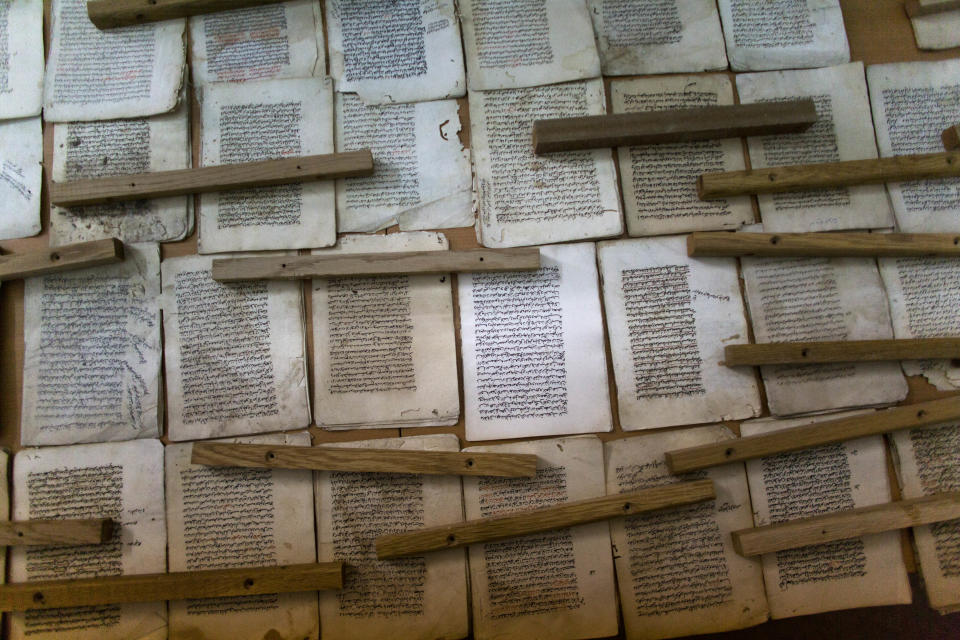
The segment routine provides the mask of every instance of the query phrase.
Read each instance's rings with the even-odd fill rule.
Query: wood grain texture
[[[905,10],[910,17],[914,17],[946,12],[956,10],[960,10],[960,0],[905,0]]]
[[[886,409],[824,422],[790,428],[766,434],[751,436],[724,442],[670,451],[665,454],[668,469],[675,474],[697,470],[727,463],[741,461],[855,439],[860,437],[886,433],[899,430],[935,426],[948,421],[960,419],[960,395],[947,398]]]
[[[687,237],[688,255],[695,257],[729,257],[752,256],[787,257],[869,257],[892,256],[947,256],[960,257],[960,234],[916,234],[900,233],[880,234],[856,232],[821,233],[760,233],[738,232],[694,232]]]
[[[945,359],[960,358],[960,338],[928,338],[918,339],[777,343],[726,345],[724,365],[729,367],[742,366],[757,366],[775,364],[797,364],[883,361],[913,359]]]
[[[889,531],[960,518],[960,492],[951,492],[839,512],[732,532],[733,546],[741,556],[753,556]]]
[[[719,106],[703,108],[537,120],[533,127],[533,145],[536,154],[596,148],[677,142],[696,140],[802,132],[814,124],[817,119],[815,104],[810,98],[780,102]]]
[[[110,519],[48,520],[38,520],[20,521],[0,521],[0,545],[11,546],[23,546],[44,545],[55,546],[66,545],[99,544],[109,541],[112,537],[115,523]]]
[[[88,0],[87,7],[88,15],[92,23],[100,29],[107,29],[173,19],[282,2],[284,0]]]
[[[733,172],[703,174],[698,179],[697,187],[699,197],[704,200],[722,199],[739,195],[786,192],[898,181],[960,177],[960,151],[939,153],[897,156],[885,158],[807,165],[786,166]]]
[[[116,239],[110,238],[101,240],[79,243],[52,248],[0,256],[0,281],[38,276],[53,273],[121,262],[124,258],[123,243]]]
[[[377,558],[384,559],[415,555],[431,551],[460,547],[476,543],[491,542],[561,528],[699,502],[716,498],[712,480],[697,480],[632,492],[566,503],[549,507],[395,534],[381,536],[376,539]]]
[[[528,454],[478,453],[431,451],[413,451],[394,449],[343,448],[337,447],[301,447],[293,446],[197,442],[192,445],[191,463],[218,466],[339,471],[481,476],[532,477],[536,475],[537,456]]]
[[[132,575],[19,583],[0,585],[0,610],[5,611],[141,602],[313,591],[343,588],[343,562],[329,562],[270,567],[261,567],[155,574]]]
[[[64,182],[51,182],[50,197],[52,203],[64,207],[71,207],[124,201],[259,187],[316,180],[372,175],[373,171],[372,155],[369,149],[356,151],[186,169]]]
[[[401,274],[432,274],[460,272],[521,271],[540,269],[540,252],[537,246],[507,249],[480,249],[461,251],[420,251],[353,254],[256,257],[214,259],[212,269],[212,279],[223,282],[230,282],[269,279],[285,280],[348,276],[371,276]]]
[[[945,150],[950,151],[960,150],[960,125],[955,125],[944,130],[942,134],[942,138]]]

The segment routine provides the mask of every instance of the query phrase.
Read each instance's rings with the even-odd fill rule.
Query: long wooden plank
[[[704,200],[722,199],[739,195],[770,193],[829,188],[875,183],[956,177],[960,176],[960,151],[939,153],[897,156],[885,158],[807,165],[785,166],[751,170],[704,174],[699,177],[697,185],[699,197]]]
[[[92,23],[100,29],[107,29],[186,17],[223,11],[276,3],[284,0],[88,0],[87,7],[88,15]]]
[[[535,270],[540,268],[540,251],[536,246],[506,249],[482,249],[455,251],[423,251],[358,254],[285,256],[214,259],[211,276],[217,281],[228,282],[268,279],[288,280],[327,277],[466,272],[512,271]]]
[[[960,10],[960,0],[906,0],[905,5],[905,10],[910,17],[914,17],[946,12],[956,10]]]
[[[960,234],[914,234],[900,233],[880,234],[856,232],[828,233],[773,233],[725,232],[694,232],[687,237],[688,255],[696,257],[719,256],[728,257],[747,256],[792,257],[861,257],[896,256],[949,256],[960,257]]]
[[[596,148],[651,144],[734,137],[802,132],[814,124],[817,119],[815,106],[811,98],[781,102],[718,106],[703,108],[537,120],[533,127],[533,142],[535,154]]]
[[[960,123],[944,130],[942,134],[942,138],[945,150],[950,151],[960,150]]]
[[[109,541],[112,537],[115,523],[110,519],[44,520],[37,519],[22,521],[0,521],[0,545],[9,546],[21,546],[44,545],[56,546],[64,545],[99,544]]]
[[[0,586],[0,610],[9,611],[141,602],[312,591],[343,588],[343,562],[329,562],[270,567],[262,567],[155,574],[130,575],[79,579],[70,579],[9,584]]]
[[[124,259],[123,243],[116,239],[111,238],[67,245],[59,247],[0,256],[0,281],[23,278],[120,262]]]
[[[371,175],[373,171],[372,155],[369,149],[339,153],[308,156],[140,174],[51,183],[51,202],[59,206],[68,207],[133,200],[258,187],[318,180]]]
[[[948,421],[960,419],[960,395],[928,402],[918,403],[807,425],[785,429],[771,433],[751,436],[725,442],[670,451],[665,454],[667,466],[672,473],[677,474],[707,468],[713,466],[850,440],[864,436],[880,434],[899,430],[934,426]]]
[[[382,559],[416,555],[431,551],[460,547],[476,543],[490,542],[540,532],[703,501],[715,498],[714,486],[711,480],[697,480],[648,489],[640,491],[572,502],[550,507],[412,531],[378,537],[375,542],[378,558]]]
[[[360,448],[315,447],[197,442],[192,445],[191,463],[218,466],[340,471],[482,476],[532,477],[536,475],[537,456],[527,454],[477,453],[430,451],[383,450]]]
[[[733,547],[741,556],[752,556],[885,532],[960,518],[960,492],[951,492],[844,511],[732,532]]]
[[[868,362],[913,359],[945,359],[960,358],[960,338],[929,338],[919,339],[778,343],[726,345],[724,363],[727,367],[744,366],[758,366],[776,364],[799,364],[853,362]]]

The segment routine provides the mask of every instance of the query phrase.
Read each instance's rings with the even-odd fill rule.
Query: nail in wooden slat
[[[960,234],[916,234],[900,233],[880,234],[856,232],[824,233],[760,233],[738,232],[694,232],[687,237],[688,255],[695,257],[728,257],[751,256],[788,257],[869,257],[892,256],[947,256],[960,257]]]
[[[64,207],[73,207],[122,201],[251,188],[317,180],[371,175],[373,171],[372,155],[369,149],[364,150],[235,164],[81,180],[69,182],[52,182],[50,195],[51,203]]]
[[[213,261],[212,276],[215,281],[228,282],[269,279],[287,280],[350,276],[373,276],[397,274],[433,274],[459,272],[478,272],[535,270],[540,268],[540,252],[537,246],[497,250],[483,249],[456,251],[423,251],[352,254],[257,257],[217,259]]]
[[[806,165],[784,166],[753,170],[703,174],[699,177],[697,186],[699,197],[704,200],[722,199],[739,195],[786,192],[849,186],[875,183],[947,178],[960,176],[960,152],[896,156],[886,158]]]
[[[329,562],[270,567],[243,568],[172,573],[132,575],[19,583],[0,585],[0,610],[9,611],[141,602],[313,591],[343,588],[343,562]]]
[[[906,0],[905,5],[905,10],[910,17],[914,17],[946,12],[956,10],[960,10],[960,0]]]
[[[817,121],[815,105],[811,98],[781,102],[718,106],[703,108],[537,120],[533,127],[533,146],[536,154],[585,149],[680,142],[698,140],[803,132]]]
[[[539,509],[395,534],[381,536],[376,539],[377,558],[384,559],[422,554],[431,551],[460,547],[471,544],[489,542],[656,510],[699,502],[716,498],[711,479],[680,483],[633,492],[577,501]]]
[[[928,338],[922,339],[873,340],[855,341],[778,343],[726,345],[724,365],[729,367],[742,366],[757,366],[777,364],[799,364],[853,362],[870,362],[913,359],[945,359],[960,358],[960,338]]]
[[[0,281],[38,276],[53,273],[121,262],[124,258],[123,244],[119,240],[111,238],[62,246],[48,249],[11,254],[0,256]]]
[[[751,436],[715,444],[705,445],[670,451],[665,454],[666,462],[671,473],[677,474],[724,464],[757,458],[855,439],[861,437],[908,429],[936,426],[945,422],[960,419],[960,396],[918,403],[813,424],[789,428],[770,433]]]
[[[276,3],[284,0],[88,0],[87,7],[88,15],[92,23],[100,29],[107,29],[186,17],[223,11]]]
[[[960,125],[955,125],[944,130],[942,137],[944,148],[948,151],[953,151],[960,150]]]
[[[192,445],[191,463],[213,466],[222,466],[330,471],[402,473],[440,475],[534,477],[536,473],[537,456],[528,454],[475,453],[432,451],[382,450],[361,448],[315,447],[198,442]]]
[[[877,505],[732,532],[733,546],[739,554],[747,557],[885,532],[960,518],[960,492],[951,492],[918,498]]]
[[[100,544],[109,541],[112,537],[115,523],[110,519],[50,520],[38,520],[20,521],[0,521],[0,545],[9,546],[22,546],[45,545],[54,546],[67,545]]]

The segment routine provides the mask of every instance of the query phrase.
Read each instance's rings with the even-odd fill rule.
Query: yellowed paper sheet
[[[42,171],[42,126],[40,116],[15,120],[0,121],[0,201],[3,205],[0,215],[0,240],[25,237],[37,235],[41,230],[40,210]]]
[[[40,115],[42,105],[44,62],[43,33],[43,0],[4,0],[0,5],[0,40],[3,44],[0,54],[0,119],[20,118]]]

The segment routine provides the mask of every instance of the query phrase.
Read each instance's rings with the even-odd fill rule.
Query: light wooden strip
[[[343,562],[329,562],[270,567],[262,567],[155,574],[132,575],[19,583],[0,585],[0,610],[9,611],[141,602],[312,591],[343,588]]]
[[[191,463],[220,466],[338,471],[480,476],[532,477],[536,475],[537,456],[528,454],[478,453],[431,451],[383,450],[360,448],[316,447],[198,442],[192,445]]]
[[[284,0],[88,0],[87,7],[88,15],[92,23],[100,29],[106,29],[166,20],[276,3]]]
[[[704,174],[699,177],[697,186],[699,197],[704,200],[722,199],[739,195],[773,193],[829,188],[885,182],[956,177],[960,175],[960,152],[945,152],[941,153],[896,156],[885,158],[807,165],[786,166],[733,172]]]
[[[732,532],[733,547],[741,556],[751,556],[852,538],[960,518],[960,492],[951,492],[839,512]]]
[[[960,0],[906,0],[905,5],[906,12],[910,17],[914,17],[946,12],[956,10],[960,10]]]
[[[538,120],[533,125],[533,142],[535,154],[596,148],[677,142],[709,139],[802,132],[814,124],[818,118],[813,100],[807,99],[780,102],[717,106],[704,108]]]
[[[115,523],[110,519],[46,520],[39,520],[21,521],[0,521],[0,545],[9,546],[21,546],[44,545],[56,546],[64,545],[99,544],[109,541],[112,537]]]
[[[31,277],[53,273],[121,262],[124,258],[123,245],[118,239],[106,239],[61,246],[54,248],[0,256],[0,281]]]
[[[950,151],[960,150],[960,125],[955,125],[944,130],[942,137],[945,150]]]
[[[72,207],[121,201],[250,188],[318,180],[372,175],[373,162],[370,150],[364,150],[235,164],[91,179],[68,182],[51,182],[51,203],[64,207]]]
[[[608,519],[709,500],[716,497],[711,479],[673,484],[631,493],[612,495],[500,516],[494,516],[465,522],[382,536],[376,539],[377,557],[383,559],[415,555],[431,551],[460,547],[476,543],[489,542]]]
[[[790,428],[770,433],[746,437],[725,442],[670,451],[665,454],[667,465],[670,471],[675,474],[701,469],[732,462],[741,461],[850,440],[864,436],[880,434],[905,429],[935,426],[948,421],[960,419],[960,395],[948,398],[908,405],[807,425]]]
[[[688,255],[695,257],[720,256],[727,257],[748,256],[793,257],[862,257],[897,256],[949,256],[960,257],[960,234],[914,234],[900,233],[880,234],[856,232],[826,233],[759,233],[737,232],[694,232],[687,237]]]
[[[355,254],[284,256],[214,259],[211,276],[217,281],[228,282],[269,279],[285,280],[348,276],[370,276],[400,274],[417,274],[535,270],[540,268],[540,252],[537,246],[497,250],[485,249],[454,251],[422,251]]]
[[[960,358],[960,338],[929,338],[915,339],[779,343],[729,345],[725,347],[725,365],[729,367],[742,366],[758,366],[776,364],[798,364],[852,362],[868,362],[913,359],[945,359]]]

